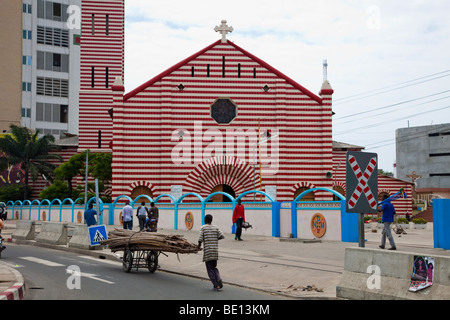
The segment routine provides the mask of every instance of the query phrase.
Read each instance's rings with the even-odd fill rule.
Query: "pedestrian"
[[[146,206],[144,200],[139,207],[137,209],[136,215],[138,218],[140,231],[144,230],[145,227],[146,217],[148,213],[148,210]]]
[[[132,230],[133,226],[133,210],[131,206],[130,207],[130,203],[127,199],[125,206],[123,208],[122,212],[123,224],[123,228],[125,229]]]
[[[148,211],[148,217],[149,221],[148,226],[148,230],[151,232],[157,232],[157,225],[159,217],[159,209],[155,206],[154,202],[151,202],[150,207],[150,208]]]
[[[95,215],[97,215],[97,212],[93,209],[93,205],[91,202],[88,206],[88,211],[87,209],[84,213],[84,218],[86,223],[88,227],[97,224],[97,222],[95,218]]]
[[[383,212],[382,218],[382,222],[384,226],[382,231],[382,235],[380,248],[383,249],[385,248],[386,238],[386,236],[389,240],[391,247],[389,250],[396,250],[396,245],[395,245],[391,230],[391,224],[393,223],[394,219],[394,215],[396,214],[395,209],[393,205],[390,201],[387,201],[382,204],[381,208],[378,209],[379,212]],[[387,199],[389,195],[384,195],[383,197],[383,201]]]
[[[211,214],[207,214],[204,219],[205,223],[200,230],[198,242],[198,247],[200,250],[202,242],[204,247],[203,252],[203,262],[205,262],[207,272],[210,279],[213,285],[213,290],[218,291],[223,288],[223,284],[220,275],[219,271],[217,268],[217,262],[219,254],[218,251],[218,240],[224,239],[224,234],[219,229],[216,225],[211,225],[213,218]]]
[[[237,225],[236,226],[235,240],[242,241],[241,237],[242,231],[242,226],[245,221],[245,209],[243,205],[241,203],[241,199],[239,199],[237,205],[234,210],[232,218],[232,223]]]

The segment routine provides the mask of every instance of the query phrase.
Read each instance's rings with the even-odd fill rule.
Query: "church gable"
[[[218,93],[227,93],[238,86],[241,91],[246,90],[254,91],[254,95],[264,93],[268,95],[277,93],[277,86],[284,82],[283,93],[290,95],[297,96],[296,100],[311,101],[312,105],[322,105],[322,99],[260,59],[231,42],[224,43],[218,41],[182,61],[125,95],[125,101],[160,90],[162,82],[170,82],[170,89],[199,94],[209,94],[213,88]],[[205,87],[208,87],[209,92],[204,92]]]
[[[170,193],[173,188],[206,196],[213,190],[229,188],[238,193],[254,189],[263,190],[276,188],[278,200],[293,200],[292,188],[300,183],[320,187],[331,187],[331,179],[324,179],[332,169],[331,140],[331,92],[326,96],[317,96],[268,64],[230,41],[223,42],[219,40],[163,72],[122,97],[118,96],[114,108],[114,160],[113,173],[117,182],[112,193],[116,196],[127,192],[127,188],[137,180],[151,183],[159,194]],[[267,138],[272,138],[257,149],[257,142]],[[319,194],[317,199],[327,198]]]

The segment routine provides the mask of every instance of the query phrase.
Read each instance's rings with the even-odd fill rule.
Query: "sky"
[[[378,168],[395,173],[396,152],[395,137],[396,129],[447,123],[450,128],[450,18],[450,0],[281,0],[277,2],[265,0],[228,0],[223,2],[199,0],[176,0],[166,1],[144,0],[126,0],[125,53],[125,87],[128,92],[150,79],[221,38],[214,30],[224,18],[234,30],[226,38],[263,60],[317,95],[324,79],[323,60],[328,60],[327,77],[333,89],[333,140],[366,147],[364,151],[378,154]]]

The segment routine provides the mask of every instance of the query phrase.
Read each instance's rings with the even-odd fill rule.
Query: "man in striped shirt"
[[[205,225],[201,226],[198,242],[198,246],[200,250],[202,242],[204,247],[203,254],[203,262],[205,262],[206,267],[208,275],[210,279],[213,284],[213,289],[217,291],[221,289],[223,286],[219,271],[217,268],[218,252],[218,240],[224,239],[224,235],[219,229],[216,225],[211,225],[213,219],[212,215],[208,214],[205,217]]]

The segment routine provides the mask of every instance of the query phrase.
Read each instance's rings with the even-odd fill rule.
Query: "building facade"
[[[324,82],[320,95],[315,94],[234,43],[223,38],[191,56],[127,94],[123,93],[123,84],[119,78],[113,87],[114,100],[113,179],[113,198],[123,194],[145,193],[151,196],[192,192],[205,196],[216,191],[225,191],[235,196],[252,189],[264,191],[279,201],[291,200],[303,190],[314,187],[332,188],[332,90],[328,82]],[[315,200],[326,200],[330,198],[328,193],[317,192]]]
[[[79,114],[79,152],[89,149],[94,152],[111,152],[113,122],[112,121],[112,101],[111,88],[116,77],[124,77],[124,11],[124,0],[114,0],[110,1],[100,0],[82,0],[82,27],[80,69]]]
[[[81,0],[22,0],[22,88],[21,125],[39,131],[44,134],[52,134],[57,139],[63,138],[67,134],[78,134],[78,97],[80,76],[79,72],[80,58],[80,45],[79,41],[80,29],[68,24],[70,18],[77,19],[78,9],[73,9],[72,13],[69,8],[81,8]]]
[[[22,75],[21,71],[22,65],[22,6],[21,1],[13,0],[5,0],[1,2],[0,19],[0,25],[1,33],[0,50],[2,57],[0,60],[0,70],[2,70],[2,75],[0,78],[0,109],[1,113],[0,118],[0,134],[9,130],[10,124],[20,125],[21,117],[22,93]]]
[[[398,129],[396,132],[396,172],[399,179],[411,181],[414,179],[416,192],[420,194],[432,194],[446,198],[450,198],[450,123],[436,125],[415,127]]]

